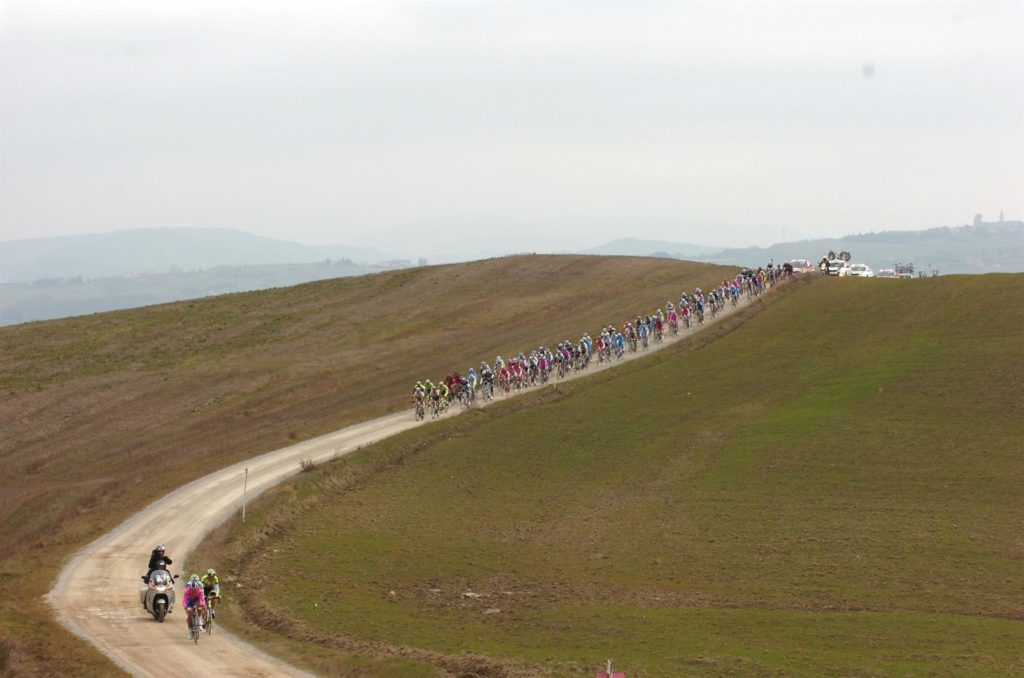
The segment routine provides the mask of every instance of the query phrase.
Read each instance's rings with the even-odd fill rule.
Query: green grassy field
[[[319,657],[313,665],[342,667],[351,655],[415,658],[417,664],[377,665],[380,675],[419,675],[469,664],[481,675],[588,674],[610,657],[631,677],[701,674],[884,675],[1024,675],[1024,383],[1024,275],[995,275],[906,281],[827,279],[791,286],[769,297],[765,309],[726,320],[708,336],[629,365],[406,434],[309,473],[264,499],[246,536],[230,533],[219,562],[230,579],[246,583],[238,612],[274,628],[261,633],[287,656]]]
[[[237,461],[361,421],[407,408],[413,380],[465,369],[471,361],[575,334],[653,307],[697,285],[707,286],[735,269],[653,258],[565,256],[518,256],[446,266],[435,266],[0,328],[0,674],[106,675],[116,670],[105,658],[55,624],[42,598],[63,564],[75,551],[178,485]],[[174,472],[149,472],[172,463]]]

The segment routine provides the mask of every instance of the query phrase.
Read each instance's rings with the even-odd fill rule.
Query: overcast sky
[[[3,0],[0,9],[0,239],[11,239],[156,226],[216,226],[313,243],[373,242],[389,227],[461,218],[481,229],[494,219],[496,240],[520,223],[577,225],[582,246],[622,235],[730,245],[891,228],[909,229],[970,222],[975,212],[1021,219],[1024,205],[1024,3],[552,3],[385,3],[220,1]],[[521,249],[545,249],[540,235]]]

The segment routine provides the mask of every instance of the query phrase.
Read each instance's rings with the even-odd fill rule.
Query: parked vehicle
[[[875,277],[875,274],[873,270],[865,264],[853,264],[849,266],[848,275],[858,277]]]
[[[830,259],[827,264],[827,273],[831,276],[845,276],[849,274],[849,265],[847,261],[843,259]]]

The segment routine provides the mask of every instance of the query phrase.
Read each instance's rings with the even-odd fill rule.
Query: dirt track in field
[[[241,506],[244,475],[248,467],[248,500],[299,472],[302,458],[321,463],[419,425],[407,411],[358,424],[232,465],[183,486],[154,503],[80,551],[62,571],[48,598],[60,622],[80,637],[93,644],[119,666],[134,675],[159,677],[203,675],[249,676],[309,675],[264,653],[217,626],[211,636],[203,635],[197,647],[186,639],[185,616],[180,604],[181,582],[173,611],[161,625],[143,610],[139,601],[140,578],[154,543],[165,543],[175,563],[183,563],[206,534],[232,516]],[[637,359],[685,339],[702,330],[696,327],[642,351],[624,356],[623,361]],[[575,378],[618,365],[620,361],[598,365],[595,361],[587,371],[566,378]],[[707,319],[704,328],[748,305],[746,299],[736,308],[728,308],[714,320]],[[153,473],[175,473],[172,459],[164,469],[153,469]],[[456,405],[446,417],[462,411]]]

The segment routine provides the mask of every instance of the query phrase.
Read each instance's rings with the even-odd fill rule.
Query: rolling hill
[[[113,669],[109,662],[55,624],[42,599],[63,561],[73,552],[158,497],[207,471],[360,421],[408,407],[411,384],[418,378],[435,377],[500,353],[592,329],[700,285],[707,286],[734,269],[657,259],[568,256],[522,256],[456,265],[418,268],[9,327],[0,329],[0,531],[0,673],[106,675]]]
[[[320,668],[364,665],[368,657],[403,658],[388,675],[431,675],[453,658],[475,657],[474,675],[592,675],[608,656],[631,676],[714,674],[868,675],[903,674],[1008,675],[1019,671],[1024,640],[1024,573],[1022,569],[1024,415],[1023,275],[994,275],[901,281],[811,278],[770,296],[763,311],[730,317],[710,335],[626,366],[404,434],[305,475],[262,500],[247,535],[232,533],[204,556],[232,581],[246,583],[231,601],[251,634],[287,656]]]

